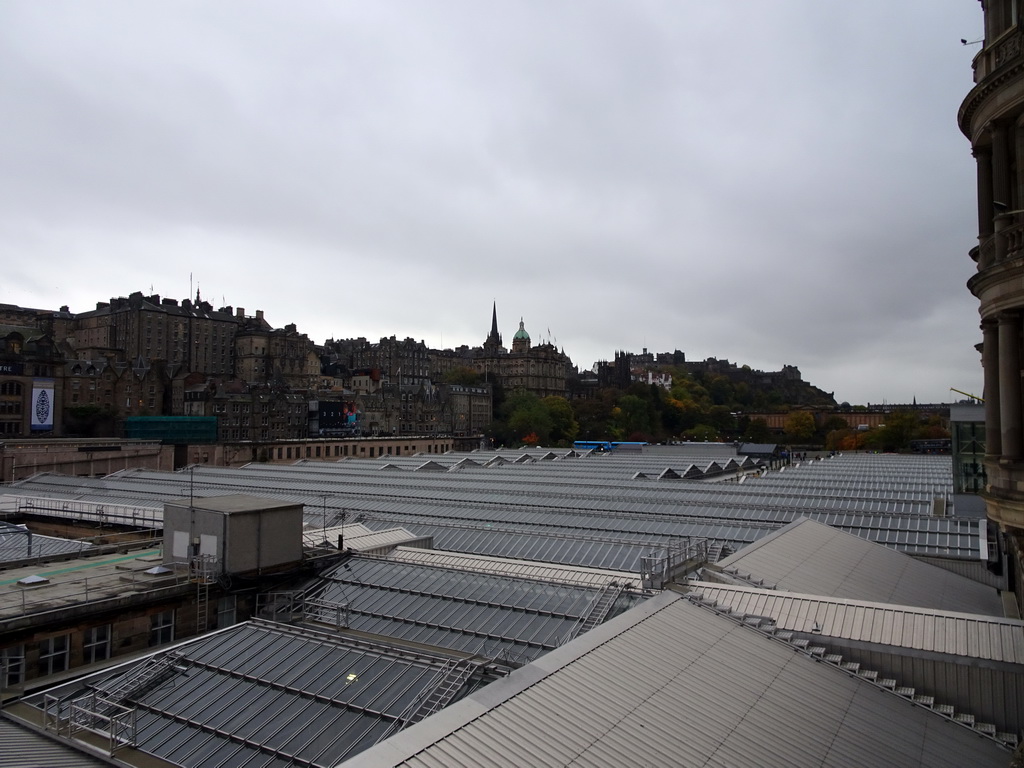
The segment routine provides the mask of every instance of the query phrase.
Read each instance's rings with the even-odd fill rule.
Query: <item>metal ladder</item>
[[[181,664],[187,659],[181,652],[170,652],[157,657],[152,657],[139,666],[132,669],[115,679],[111,687],[96,686],[96,690],[106,701],[119,704],[129,699],[138,697],[155,688],[178,672]]]
[[[714,540],[708,551],[707,560],[707,564],[715,564],[722,556],[724,548],[724,543],[720,540]]]
[[[420,706],[413,711],[405,720],[405,727],[412,725],[448,705],[463,687],[466,682],[476,670],[478,665],[473,662],[463,660],[452,665],[448,673],[430,693]]]
[[[459,692],[466,682],[479,667],[481,662],[468,659],[456,660],[452,659],[446,662],[437,673],[431,683],[423,691],[380,737],[379,741],[418,722],[433,713],[448,705]]]
[[[201,634],[205,632],[208,626],[209,604],[209,583],[200,580],[197,584],[196,611],[196,634]]]
[[[623,591],[624,587],[613,582],[606,585],[593,603],[580,624],[577,634],[582,634],[597,626],[606,619],[616,600]]]
[[[201,634],[207,631],[209,618],[209,589],[215,578],[216,559],[210,555],[200,555],[190,559],[190,579],[195,582],[197,587],[196,598],[196,634]]]

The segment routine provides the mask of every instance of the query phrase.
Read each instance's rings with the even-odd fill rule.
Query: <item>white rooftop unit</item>
[[[239,494],[165,503],[164,512],[164,562],[192,563],[199,557],[210,566],[214,574],[235,574],[277,569],[300,561],[302,557],[302,504]]]

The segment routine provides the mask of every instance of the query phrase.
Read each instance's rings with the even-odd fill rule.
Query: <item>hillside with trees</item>
[[[833,396],[797,378],[764,377],[746,367],[734,367],[729,371],[690,371],[673,367],[670,386],[634,382],[624,387],[606,386],[592,388],[571,399],[556,397],[541,398],[525,392],[508,393],[495,391],[495,420],[486,432],[496,445],[535,445],[568,446],[575,440],[615,440],[659,443],[673,440],[778,443],[838,450],[908,450],[912,440],[949,438],[949,433],[941,418],[908,411],[888,414],[885,425],[869,430],[856,429],[840,415]],[[771,430],[758,414],[787,412],[782,433]],[[838,411],[833,415],[822,417],[822,411]]]
[[[498,444],[523,444],[566,445],[577,439],[602,439],[659,442],[676,439],[703,440],[770,440],[771,436],[751,423],[748,413],[781,410],[794,405],[835,407],[832,396],[798,379],[771,379],[747,367],[733,367],[724,371],[688,371],[679,366],[664,370],[671,378],[670,386],[633,382],[624,387],[604,386],[578,390],[572,400],[558,397],[539,398],[525,393],[495,394],[495,420],[487,434]]]

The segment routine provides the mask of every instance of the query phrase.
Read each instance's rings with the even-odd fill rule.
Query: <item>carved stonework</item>
[[[995,53],[995,66],[1000,66],[1006,62],[1021,55],[1021,35],[1018,34],[1004,41],[997,46]]]

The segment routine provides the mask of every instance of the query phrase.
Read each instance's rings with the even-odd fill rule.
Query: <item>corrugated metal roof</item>
[[[25,528],[0,521],[0,562],[10,562],[61,554],[84,553],[94,546],[89,542],[52,537],[33,533],[29,534]]]
[[[717,563],[716,569],[746,574],[771,586],[793,592],[830,596],[995,616],[1003,616],[1002,602],[993,588],[858,537],[804,518],[774,532]]]
[[[666,592],[494,684],[348,761],[346,768],[512,766],[797,766],[955,768],[1006,765],[1011,754],[1005,747],[904,698],[801,653],[754,630]]]
[[[705,597],[740,613],[772,618],[780,628],[810,634],[817,628],[825,636],[1001,662],[1024,664],[1024,621],[869,602],[703,582],[691,582],[688,587]]]
[[[111,764],[97,758],[92,757],[68,745],[56,742],[24,726],[10,721],[0,715],[0,766],[7,768],[39,768],[43,765],[47,768],[101,768]]]

